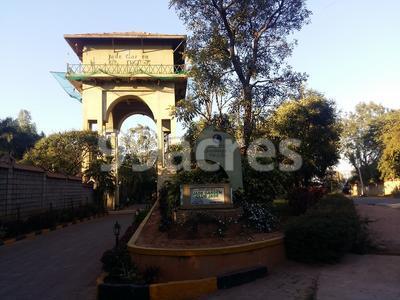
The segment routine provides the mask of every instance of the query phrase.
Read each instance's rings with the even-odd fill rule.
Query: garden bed
[[[166,248],[178,248],[182,249],[197,248],[223,247],[244,244],[251,242],[257,242],[269,240],[283,235],[278,231],[270,233],[260,233],[248,227],[242,222],[230,222],[229,225],[225,224],[217,224],[206,219],[202,224],[201,219],[198,224],[172,224],[168,230],[161,232],[159,229],[161,222],[161,216],[158,207],[155,208],[147,222],[145,223],[141,233],[136,242],[136,246],[143,247]]]
[[[160,217],[156,203],[149,214],[129,241],[127,246],[131,257],[141,272],[155,267],[159,270],[157,283],[163,283],[172,281],[191,280],[196,280],[252,268],[264,267],[273,268],[285,261],[285,254],[283,242],[283,234],[279,232],[267,233],[256,233],[247,228],[242,235],[237,235],[238,229],[226,230],[223,238],[214,232],[216,227],[198,226],[197,238],[190,238],[185,230],[181,231],[171,225],[168,231],[159,232]],[[174,235],[173,239],[167,235]]]

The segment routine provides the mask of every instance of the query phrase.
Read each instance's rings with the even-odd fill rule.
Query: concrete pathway
[[[101,264],[99,260],[103,252],[114,245],[113,225],[117,219],[122,226],[121,233],[123,233],[133,220],[133,215],[125,214],[121,215],[112,215],[57,230],[31,240],[23,240],[12,245],[0,247],[0,300],[15,300],[36,299],[45,300],[49,299],[60,300],[66,299],[71,300],[78,299],[95,300],[96,292],[95,280],[101,271]]]
[[[396,254],[400,255],[400,210],[389,206],[385,206],[357,205],[356,208],[360,215],[370,220],[369,226],[372,237],[378,247],[378,251],[389,253]]]
[[[221,290],[211,295],[201,298],[203,300],[264,300],[269,299],[273,300],[278,299],[287,300],[314,299],[309,297],[314,293],[317,282],[319,272],[319,268],[295,263],[293,262],[287,262],[287,263],[274,270],[266,277],[250,283],[226,290]]]
[[[245,285],[226,290],[221,290],[214,294],[201,298],[204,300],[255,300],[274,299],[297,300],[308,300],[312,299],[321,300],[378,300],[382,299],[389,300],[396,300],[400,299],[400,256],[389,256],[367,255],[363,256],[355,255],[347,255],[341,264],[319,267],[300,264],[289,262],[274,271],[267,277]]]
[[[390,256],[368,255],[362,256],[352,255],[348,255],[341,264],[324,267],[319,274],[316,296],[316,300],[331,300],[335,299],[346,300],[393,300],[400,299],[400,256]]]

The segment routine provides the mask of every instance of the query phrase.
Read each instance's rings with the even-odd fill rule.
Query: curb
[[[97,284],[98,300],[106,300],[113,299],[126,300],[130,299],[153,300],[177,300],[194,299],[218,291],[216,290],[227,289],[247,283],[268,276],[268,271],[267,267],[258,267],[230,273],[219,276],[196,280],[178,281],[146,285],[124,284],[120,284],[104,283],[105,274],[103,273],[97,280]]]
[[[135,254],[153,256],[162,256],[185,257],[203,256],[220,255],[239,253],[247,252],[273,246],[284,244],[284,234],[282,233],[278,236],[265,240],[244,243],[236,245],[215,247],[201,248],[187,248],[183,249],[179,248],[157,248],[145,246],[138,246],[136,243],[142,231],[158,204],[158,201],[156,201],[146,216],[138,227],[135,232],[127,243],[128,249],[131,254]]]
[[[221,276],[217,277],[217,283],[218,289],[226,289],[230,288],[247,283],[248,283],[257,279],[265,277],[268,275],[268,269],[265,267],[258,267],[260,268],[255,268],[244,270],[240,272],[230,273],[223,276]]]
[[[33,239],[40,235],[42,235],[50,232],[68,227],[72,225],[78,224],[81,223],[85,223],[91,220],[97,219],[105,216],[109,214],[105,213],[94,216],[73,221],[68,223],[60,224],[50,228],[47,228],[28,233],[27,234],[19,235],[13,238],[5,240],[0,240],[0,246],[5,246],[14,244],[16,242],[27,239]]]
[[[108,211],[108,214],[111,215],[118,215],[135,214],[137,210],[138,211],[137,209],[131,209],[127,210],[120,210],[114,211],[112,210]]]

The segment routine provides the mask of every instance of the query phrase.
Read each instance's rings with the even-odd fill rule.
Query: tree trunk
[[[244,96],[243,103],[244,112],[243,129],[243,139],[244,145],[245,155],[247,155],[247,151],[249,147],[251,141],[251,137],[253,130],[253,126],[252,105],[252,92],[250,87],[245,87],[243,93],[243,98]]]

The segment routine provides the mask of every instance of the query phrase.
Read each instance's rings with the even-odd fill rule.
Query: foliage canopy
[[[336,164],[339,158],[339,145],[341,128],[334,102],[326,99],[322,94],[311,90],[304,93],[302,98],[298,100],[291,100],[286,102],[279,107],[263,127],[267,134],[275,140],[281,141],[285,139],[298,139],[301,143],[296,152],[301,155],[303,163],[300,170],[294,172],[295,182],[298,185],[302,185],[307,186],[314,177],[323,178],[326,174],[328,168]]]
[[[87,157],[94,159],[101,155],[98,145],[98,134],[90,131],[70,131],[68,132],[52,134],[36,143],[35,146],[24,155],[24,162],[43,168],[47,171],[60,173],[72,176],[74,176],[81,173],[82,164]]]
[[[384,124],[387,109],[381,105],[371,102],[369,103],[360,103],[356,105],[355,112],[347,115],[343,120],[342,148],[344,155],[350,162],[357,171],[359,167],[364,183],[372,182],[376,182],[380,180],[380,174],[378,168],[378,164],[382,151],[382,145],[379,137]]]
[[[32,118],[30,113],[25,110],[20,110],[17,120],[9,117],[0,121],[0,154],[7,154],[13,157],[18,160],[22,159],[25,152],[34,146],[35,142],[44,136],[43,132],[40,136],[37,132],[36,125],[32,122]]]
[[[382,178],[388,180],[398,178],[400,177],[400,110],[389,113],[386,117],[384,125],[379,139],[382,144],[382,154],[379,160],[378,168],[381,174]]]
[[[258,120],[269,112],[272,107],[296,92],[299,86],[305,79],[305,75],[294,72],[285,61],[291,54],[296,41],[289,41],[288,36],[308,22],[311,13],[305,6],[305,0],[171,0],[170,5],[175,8],[179,16],[183,20],[191,34],[188,43],[186,55],[191,62],[194,77],[192,89],[194,97],[177,104],[184,108],[178,116],[185,121],[189,120],[200,114],[208,120],[213,116],[212,109],[214,103],[220,116],[223,112],[230,112],[241,129],[244,146],[246,150],[249,145]]]

